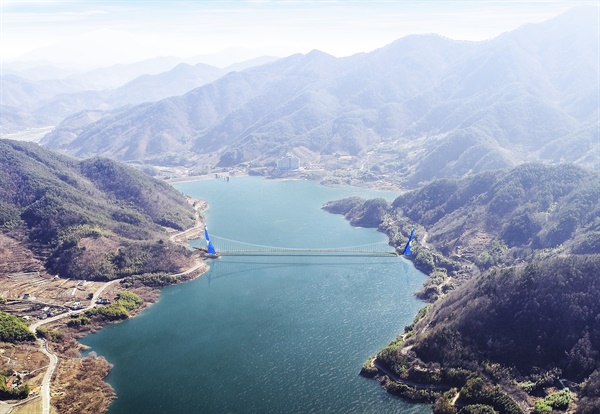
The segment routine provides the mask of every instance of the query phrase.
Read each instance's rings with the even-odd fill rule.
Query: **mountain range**
[[[212,168],[239,166],[267,166],[286,153],[299,156],[303,165],[324,163],[326,158],[344,156],[351,160],[343,167],[366,173],[373,172],[409,186],[416,186],[435,178],[460,176],[535,160],[550,162],[566,161],[597,168],[600,158],[598,127],[599,102],[598,21],[593,8],[574,9],[544,23],[527,25],[488,41],[478,42],[455,41],[435,35],[419,35],[404,37],[380,49],[343,58],[337,58],[315,50],[305,55],[293,55],[267,64],[228,74],[182,95],[105,112],[85,123],[81,114],[66,119],[42,140],[42,144],[78,157],[101,155],[124,161],[139,161],[159,165],[200,165]]]
[[[3,133],[15,132],[26,128],[55,125],[68,116],[87,109],[104,111],[128,105],[134,105],[149,101],[157,101],[170,96],[182,94],[202,85],[209,83],[232,71],[237,71],[271,61],[273,57],[262,57],[221,68],[199,63],[193,65],[183,62],[179,59],[164,57],[127,65],[117,65],[91,70],[83,73],[66,75],[48,79],[38,79],[42,75],[33,69],[11,72],[0,76],[2,92],[2,112],[1,127]],[[50,73],[52,69],[41,67]],[[27,78],[30,73],[33,79]]]

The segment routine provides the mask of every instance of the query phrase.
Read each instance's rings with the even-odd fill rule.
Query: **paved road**
[[[49,362],[42,382],[40,394],[42,399],[42,414],[50,414],[50,383],[58,361],[58,357],[47,348],[47,344],[45,339],[38,339],[41,352],[49,357]],[[89,305],[85,308],[73,311],[74,310],[36,322],[29,326],[29,329],[35,334],[37,328],[41,326],[58,320],[70,316],[78,314],[95,307],[97,300],[108,287],[120,281],[120,279],[116,279],[105,283],[94,293]],[[175,238],[181,236],[190,231],[198,229],[201,225],[198,213],[196,213],[196,226],[187,230],[171,236],[171,240],[175,240]],[[197,270],[204,265],[204,261],[198,261],[195,265],[183,272],[172,275],[175,276],[180,276],[188,274]],[[16,404],[4,404],[0,405],[0,414],[11,412],[13,407],[24,402]]]
[[[58,361],[57,356],[49,350],[45,339],[38,340],[40,346],[40,350],[49,357],[49,364],[46,370],[42,383],[40,393],[42,400],[42,414],[50,414],[50,385],[52,377]],[[35,334],[37,328],[41,326],[69,316],[78,314],[94,307],[101,294],[110,286],[120,281],[121,280],[113,280],[103,284],[93,295],[89,305],[85,308],[75,311],[71,311],[42,320],[38,321],[28,327]]]
[[[39,341],[41,351],[48,356],[50,361],[43,379],[40,393],[42,400],[42,414],[50,414],[50,385],[52,377],[58,361],[58,357],[47,348],[45,338]],[[95,307],[96,301],[108,287],[120,281],[120,279],[116,279],[105,283],[94,293],[89,305],[85,308],[75,311],[71,311],[36,322],[28,327],[35,334],[37,328],[41,326],[69,316],[78,314]],[[204,265],[204,261],[198,261],[195,265],[183,272],[172,275],[179,276],[185,275],[197,270]],[[9,413],[12,407],[6,412]]]
[[[47,343],[45,339],[37,339],[41,352],[48,356],[49,360],[42,382],[40,393],[42,400],[42,414],[50,414],[50,385],[52,377],[58,361],[58,357],[47,348]],[[120,280],[114,280],[105,283],[94,293],[89,305],[85,308],[74,311],[70,311],[48,318],[36,322],[28,327],[35,335],[37,329],[41,326],[75,314],[81,313],[94,307],[96,301],[100,296],[104,290]],[[0,414],[9,414],[15,406],[20,405],[29,401],[23,401],[15,404],[4,404],[0,405]]]
[[[47,349],[46,339],[41,339],[41,343],[40,348],[42,352],[48,356],[50,361],[42,382],[40,394],[42,399],[42,414],[50,414],[50,385],[51,379],[58,361],[58,359],[56,355]]]
[[[170,236],[170,241],[177,243],[177,238],[185,236],[187,233],[204,229],[204,224],[200,217],[200,211],[204,211],[208,208],[208,204],[202,200],[197,200],[195,207],[195,226],[188,229],[174,234]]]

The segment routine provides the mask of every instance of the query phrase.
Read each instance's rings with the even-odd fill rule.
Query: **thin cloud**
[[[231,47],[260,48],[269,54],[305,52],[316,48],[337,56],[344,56],[381,47],[409,34],[436,33],[455,40],[481,40],[488,39],[527,23],[534,23],[546,20],[576,5],[598,3],[592,0],[558,1],[459,1],[335,0],[325,1],[321,0],[173,1],[5,1],[2,10],[2,59],[11,58],[51,43],[62,44],[66,41],[82,38],[91,32],[98,33],[103,29],[123,32],[122,38],[147,38],[156,43],[143,51],[154,55],[176,54],[183,50],[189,55],[209,53]],[[92,43],[107,45],[116,49],[124,44],[115,36],[108,36]],[[57,45],[56,56],[64,53]],[[70,59],[76,59],[77,53],[74,48],[69,48],[75,55]],[[103,54],[101,58],[110,59],[108,55]]]

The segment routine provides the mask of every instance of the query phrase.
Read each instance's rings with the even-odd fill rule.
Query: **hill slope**
[[[56,125],[67,117],[85,111],[104,111],[125,106],[160,100],[171,96],[180,95],[200,86],[211,82],[229,72],[241,70],[275,60],[270,57],[263,57],[241,62],[222,69],[200,63],[191,65],[174,58],[158,58],[126,65],[117,65],[59,79],[46,78],[33,80],[27,76],[33,73],[26,70],[20,71],[15,68],[14,72],[0,75],[3,117],[0,121],[0,133],[7,134],[41,126]],[[52,68],[39,68],[39,72],[45,75],[52,74]]]
[[[182,94],[204,84],[212,82],[227,72],[227,70],[201,64],[193,66],[182,63],[166,72],[152,75],[142,75],[124,84],[112,89],[98,90],[88,90],[82,85],[64,80],[51,80],[33,81],[14,75],[4,75],[0,79],[3,89],[3,109],[19,115],[2,121],[2,129],[4,133],[39,125],[56,125],[66,117],[87,110],[106,110],[149,101],[156,101],[171,96]]]
[[[194,225],[194,211],[185,198],[165,183],[152,179],[137,171],[113,161],[98,158],[80,161],[65,157],[33,144],[0,139],[0,221],[1,237],[17,241],[18,247],[6,252],[39,257],[49,272],[65,277],[104,280],[136,273],[176,272],[191,262],[190,253],[168,242],[164,228],[183,229]],[[3,270],[7,273],[21,270],[11,268],[13,259],[5,256]]]
[[[410,191],[396,198],[389,208],[377,200],[364,201],[344,200],[327,204],[325,208],[333,212],[345,214],[347,218],[364,226],[381,227],[399,247],[404,243],[412,222],[417,225],[416,242],[422,242],[427,236],[426,245],[436,254],[426,260],[419,255],[419,246],[415,247],[416,263],[429,273],[434,269],[436,260],[441,261],[467,262],[475,265],[469,274],[475,274],[498,264],[503,266],[559,254],[589,254],[600,253],[600,207],[597,202],[600,197],[600,174],[571,164],[554,165],[526,164],[511,169],[485,172],[459,180],[436,180],[418,190]],[[446,263],[444,267],[451,273],[454,266]],[[379,209],[373,209],[374,203]]]
[[[406,331],[407,335],[379,353],[376,362],[407,381],[449,384],[463,389],[460,395],[469,394],[469,380],[478,376],[503,388],[485,403],[502,412],[513,412],[498,402],[505,391],[526,405],[561,378],[581,382],[600,369],[600,309],[598,300],[600,267],[600,174],[569,164],[555,166],[527,164],[512,169],[481,173],[461,180],[439,180],[400,196],[389,206],[382,200],[347,199],[326,204],[326,210],[343,214],[354,223],[379,227],[389,235],[392,243],[399,247],[403,246],[412,224],[417,228],[411,260],[430,276],[419,296],[433,302]],[[586,398],[579,411],[600,407],[598,383],[592,380],[585,392]],[[388,389],[402,394],[392,382]],[[465,405],[474,401],[460,400]]]
[[[536,370],[559,367],[566,378],[579,381],[587,377],[600,365],[600,303],[597,299],[600,294],[600,255],[572,255],[554,258],[534,263],[524,267],[493,270],[482,277],[476,278],[447,296],[426,318],[427,332],[419,332],[413,340],[415,354],[426,362],[435,361],[447,366],[468,366],[481,361],[491,361],[514,367],[524,374],[533,374]]]

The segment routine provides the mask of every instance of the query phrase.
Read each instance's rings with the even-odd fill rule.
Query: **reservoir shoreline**
[[[172,289],[171,288],[173,287],[169,287],[168,292],[163,289],[160,290],[160,294],[161,300],[162,301],[164,296],[169,296]],[[118,368],[123,368],[122,364],[118,362],[113,361],[110,357],[111,356],[107,356],[108,361],[115,364],[113,369]],[[125,397],[126,396],[122,393],[120,389],[121,387],[117,385],[116,390],[117,394],[119,395],[119,399],[121,399],[121,397]],[[360,365],[354,367],[354,374],[357,378],[358,376],[358,372],[360,369]],[[362,384],[365,388],[369,388],[368,381],[363,381],[365,380],[361,378]],[[156,307],[154,306],[150,306],[152,307],[147,307],[143,310],[147,310],[153,312],[153,316],[151,317],[154,317],[155,312],[151,310]],[[222,259],[219,259],[219,260],[215,262],[219,267],[222,263]],[[114,382],[110,379],[113,375],[112,370],[110,375],[108,379],[109,383],[110,383]],[[381,344],[387,342],[385,341],[389,341],[389,336],[387,339],[383,339],[383,341],[379,340]],[[213,232],[215,228],[212,222],[208,224],[210,225]],[[415,310],[415,312],[411,312],[410,316],[411,320],[412,318],[416,312]],[[129,320],[128,324],[129,323],[131,323],[134,319],[138,319],[137,316],[136,318]],[[418,410],[414,412],[427,412],[422,410],[418,409]],[[398,325],[395,331],[396,331],[402,328]],[[99,330],[99,334],[103,332],[106,328],[106,327],[100,331]],[[326,213],[328,216],[335,217],[335,216],[328,213]],[[371,230],[370,228],[369,232],[375,233],[372,228]],[[103,352],[99,351],[98,353],[102,355],[104,354]],[[210,279],[210,273],[209,274],[209,284],[211,283]],[[198,275],[193,279],[197,279],[200,275]],[[149,316],[146,312],[145,315],[146,317],[150,317]],[[378,345],[373,349],[377,349],[380,345]],[[413,288],[411,291],[412,296],[412,292],[416,289]],[[92,346],[92,350],[93,349],[97,348],[94,346]],[[107,410],[112,413],[112,409]],[[91,338],[88,335],[87,339]],[[376,392],[381,393],[381,390]],[[212,269],[208,272],[211,272],[212,274]],[[400,404],[398,401],[395,403]],[[207,273],[203,273],[204,276]],[[98,335],[96,335],[91,336],[94,337]],[[196,182],[191,182],[192,184]],[[84,342],[86,342],[84,337]],[[119,412],[118,410],[114,412]],[[270,180],[267,181],[271,182]],[[111,329],[109,330],[112,330],[112,326]],[[379,388],[378,385],[377,388]],[[216,282],[211,282],[214,283]],[[144,319],[146,318],[141,318]],[[117,402],[119,401],[118,399]]]

